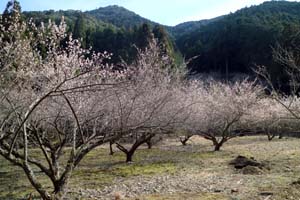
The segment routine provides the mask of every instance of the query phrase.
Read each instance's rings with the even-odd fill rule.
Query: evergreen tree
[[[82,13],[79,13],[77,18],[75,22],[73,33],[73,37],[76,39],[77,39],[81,40],[83,48],[84,47],[86,47],[86,30],[85,25],[84,18]]]
[[[12,0],[8,2],[5,9],[3,13],[3,17],[6,18],[4,17],[10,16],[15,17],[16,15],[21,13],[21,8],[20,3],[16,0]]]
[[[20,3],[16,0],[12,0],[8,2],[2,16],[2,18],[4,25],[6,28],[10,26],[11,24],[16,23],[20,22],[21,18],[20,19],[21,9]],[[17,19],[17,22],[16,21]]]
[[[137,44],[138,47],[143,49],[148,46],[149,42],[153,39],[153,34],[151,29],[149,25],[150,24],[144,23],[137,31],[137,36],[136,40]]]

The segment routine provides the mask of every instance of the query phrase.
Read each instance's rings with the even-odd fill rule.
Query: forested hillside
[[[112,24],[118,27],[123,27],[127,29],[132,28],[136,26],[140,26],[145,23],[150,24],[153,26],[158,25],[160,25],[159,24],[148,19],[142,17],[133,12],[126,9],[122,7],[115,5],[113,6],[102,7],[94,10],[88,11],[86,13],[94,17],[99,20]]]
[[[116,63],[125,62],[130,63],[136,58],[137,48],[144,49],[153,38],[157,39],[163,51],[173,58],[174,62],[178,63],[181,58],[180,54],[176,48],[175,43],[170,38],[165,28],[157,23],[152,22],[137,15],[136,14],[121,7],[115,6],[109,6],[104,8],[100,8],[92,11],[84,12],[72,10],[64,11],[53,11],[53,10],[37,12],[38,11],[30,12],[22,12],[25,20],[32,18],[35,23],[39,24],[42,22],[47,23],[49,19],[58,23],[61,21],[62,15],[68,26],[68,32],[72,32],[74,38],[81,39],[83,47],[87,48],[92,46],[96,52],[102,52],[106,51],[112,53],[111,62]]]
[[[49,18],[59,23],[63,15],[74,38],[82,38],[82,43],[84,47],[93,46],[94,50],[99,52],[106,51],[113,53],[112,62],[117,63],[123,61],[131,63],[136,57],[136,48],[145,48],[152,37],[158,38],[163,49],[178,63],[181,59],[181,54],[187,60],[189,60],[188,66],[191,71],[196,72],[220,72],[221,74],[240,73],[252,73],[252,68],[258,65],[263,65],[268,66],[271,74],[284,74],[280,66],[272,60],[272,48],[279,44],[286,48],[298,45],[298,41],[300,28],[300,3],[295,2],[277,1],[270,1],[257,6],[242,9],[234,13],[212,19],[189,22],[186,22],[173,27],[160,25],[136,14],[122,7],[116,6],[109,6],[85,12],[69,10],[63,11],[23,12],[25,18],[32,18],[38,23],[42,21],[47,22]],[[279,79],[284,80],[284,75],[280,75]]]
[[[300,44],[299,43],[300,19],[300,3],[295,2],[275,1],[270,2],[266,2],[260,5],[242,9],[232,14],[226,16],[195,30],[176,38],[176,42],[182,53],[187,59],[197,56],[189,65],[190,69],[196,72],[204,72],[216,71],[224,74],[227,72],[233,72],[252,73],[252,68],[258,65],[265,65],[269,67],[272,73],[281,76],[282,68],[272,61],[272,48],[279,44],[286,48]]]
[[[222,16],[211,19],[206,19],[198,21],[192,21],[181,23],[173,27],[167,26],[166,27],[171,36],[176,39],[181,37],[194,31],[198,30],[204,26],[210,24],[208,23],[214,22],[224,17]]]

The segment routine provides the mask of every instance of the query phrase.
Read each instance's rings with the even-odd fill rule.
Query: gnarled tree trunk
[[[119,143],[116,143],[118,149],[124,153],[126,154],[126,162],[132,162],[133,160],[133,156],[135,152],[141,145],[146,143],[152,140],[150,139],[156,134],[151,133],[148,135],[149,134],[144,134],[136,139],[132,146],[131,146],[129,150],[124,147],[124,146]]]

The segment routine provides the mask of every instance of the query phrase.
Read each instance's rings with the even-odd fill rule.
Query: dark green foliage
[[[153,38],[156,38],[161,46],[162,52],[169,55],[175,59],[175,49],[172,42],[163,27],[161,27],[159,32],[156,28],[152,29],[148,24],[142,24],[141,26],[132,28],[128,30],[124,29],[112,29],[108,28],[103,30],[96,30],[90,34],[91,45],[95,51],[100,52],[107,51],[113,53],[111,60],[114,63],[119,63],[125,61],[126,63],[130,63],[134,61],[137,55],[137,48],[142,49],[146,48],[149,44]]]
[[[87,28],[86,30],[85,24],[84,17],[82,13],[79,13],[74,25],[73,36],[76,39],[81,39],[82,41],[83,48],[84,47],[86,47],[86,36]]]
[[[146,47],[153,37],[151,29],[149,25],[147,24],[142,24],[142,26],[136,30],[135,36],[136,44],[137,46],[142,48],[142,49]]]
[[[179,24],[173,27],[166,27],[166,28],[171,35],[175,38],[178,38],[184,35],[197,30],[201,28],[203,28],[201,27],[210,24],[208,23],[214,22],[218,20],[223,18],[225,16],[221,16],[211,19],[207,19],[198,21],[194,21],[186,22]]]
[[[262,65],[269,66],[270,72],[277,75],[278,80],[285,80],[284,73],[281,66],[273,62],[272,53],[272,47],[274,47],[279,43],[291,43],[289,36],[292,28],[295,34],[300,22],[300,3],[295,2],[277,1],[266,2],[260,5],[242,9],[233,14],[228,15],[202,26],[196,30],[187,33],[176,38],[177,44],[181,51],[187,59],[199,56],[190,62],[189,68],[197,72],[203,72],[216,71],[224,74],[228,73],[252,73],[252,68],[258,65]],[[292,40],[299,40],[299,35],[293,34],[297,39]]]
[[[164,54],[170,55],[170,57],[175,60],[173,60],[175,65],[179,65],[182,64],[183,61],[182,56],[176,45],[174,40],[172,40],[167,31],[166,28],[160,25],[156,25],[153,30],[154,37],[158,39],[159,43],[160,46]]]
[[[59,23],[63,15],[68,26],[69,32],[72,32],[74,38],[79,39],[84,47],[88,48],[93,46],[93,50],[97,52],[102,52],[106,51],[113,54],[111,60],[106,62],[119,63],[125,61],[126,63],[130,63],[135,60],[137,53],[137,48],[144,49],[154,37],[158,37],[159,42],[162,46],[163,51],[174,58],[174,62],[180,60],[181,54],[176,50],[174,42],[169,37],[169,35],[162,26],[157,30],[158,24],[145,19],[124,8],[116,6],[109,6],[104,8],[100,8],[92,11],[84,12],[71,10],[65,11],[54,11],[52,10],[40,12],[24,12],[23,14],[26,19],[32,18],[37,25],[42,22],[47,23],[49,19],[57,23]]]
[[[135,59],[137,51],[136,48],[145,48],[153,37],[158,39],[163,51],[172,57],[177,64],[182,60],[181,53],[186,59],[190,61],[188,66],[192,71],[199,72],[220,72],[224,74],[233,73],[252,73],[252,68],[258,65],[264,65],[269,67],[269,71],[276,77],[274,81],[281,80],[281,82],[287,81],[283,68],[280,64],[274,62],[272,55],[272,47],[276,47],[279,44],[286,48],[295,49],[300,43],[299,26],[300,28],[300,3],[295,2],[277,1],[270,1],[260,5],[242,9],[233,14],[228,15],[215,18],[214,19],[183,23],[173,27],[160,25],[144,18],[124,8],[117,6],[110,6],[90,11],[84,12],[71,10],[65,11],[22,12],[26,19],[33,18],[36,23],[46,22],[50,19],[58,24],[64,15],[69,31],[73,33],[73,37],[81,40],[84,47],[88,47],[93,46],[93,49],[99,52],[107,51],[113,53],[111,62],[118,63],[122,61],[131,62]],[[11,10],[9,4],[3,16]]]
[[[62,16],[64,16],[65,21],[68,25],[69,31],[74,31],[75,25],[77,23],[78,23],[77,27],[82,28],[83,29],[77,32],[82,32],[87,31],[87,29],[95,30],[96,29],[103,29],[108,27],[115,28],[117,28],[110,24],[108,24],[100,20],[98,20],[91,16],[85,13],[80,11],[70,10],[64,11],[60,10],[60,11],[49,10],[47,11],[32,11],[28,12],[28,11],[22,13],[26,19],[28,19],[32,18],[36,24],[40,24],[42,22],[46,23],[50,20],[55,22],[56,23],[60,23]],[[78,27],[80,25],[81,23],[81,27]]]
[[[97,10],[87,11],[86,13],[95,18],[104,22],[112,24],[118,27],[122,27],[126,29],[134,28],[136,26],[140,26],[143,24],[149,24],[152,26],[159,24],[154,22],[153,22],[138,15],[122,7],[114,5],[115,6],[109,6],[96,9]]]

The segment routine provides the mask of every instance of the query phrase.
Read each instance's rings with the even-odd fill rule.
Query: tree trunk
[[[152,144],[151,139],[146,142],[146,143],[148,147],[148,149],[152,149]]]
[[[64,199],[64,193],[59,193],[61,192],[57,193],[53,193],[51,197],[51,200],[60,200]]]
[[[151,143],[151,138],[155,135],[150,135],[147,137],[142,137],[137,139],[128,151],[125,147],[118,143],[116,143],[116,147],[120,150],[126,154],[126,162],[132,162],[132,159],[135,152],[138,148],[139,147],[143,144],[146,143],[148,144],[149,140]]]
[[[226,70],[225,74],[226,72],[226,81],[228,84],[229,78],[229,68],[228,57],[226,57],[226,62],[225,60],[226,64],[225,62]]]
[[[269,141],[273,140],[273,139],[275,136],[275,134],[269,133],[267,133],[268,139]]]
[[[189,140],[181,140],[182,145],[185,146],[187,145],[187,141]]]
[[[126,154],[126,161],[127,163],[132,162],[133,154],[134,156],[134,151],[128,151]]]
[[[40,195],[43,200],[52,200],[51,196],[48,193],[36,179],[34,174],[30,167],[27,165],[26,165],[22,167],[29,180],[32,185]]]
[[[220,149],[222,145],[222,143],[219,143],[215,144],[214,152],[215,151],[220,151]]]
[[[186,138],[181,139],[183,138],[180,138],[180,141],[184,147],[185,145],[186,147],[187,143],[188,139],[189,141],[189,137],[184,137]]]
[[[274,137],[275,136],[269,135],[268,136],[268,140],[271,141],[272,141],[272,140]]]
[[[110,144],[110,154],[108,155],[113,155],[114,153],[112,145],[113,145],[113,142],[110,142],[109,146]]]
[[[64,199],[65,195],[65,192],[64,191],[60,191],[58,192],[54,192],[51,197],[51,200],[60,200]]]
[[[60,200],[65,198],[66,193],[66,189],[74,168],[75,168],[74,159],[75,158],[72,152],[71,154],[68,163],[65,169],[60,178],[55,181],[52,181],[54,188],[54,190],[52,194],[52,200]]]
[[[127,150],[125,147],[118,143],[115,144],[117,144],[117,148],[124,153],[125,153],[126,157],[126,162],[129,163],[127,162],[132,162],[133,154],[134,156],[135,151],[139,145],[137,146],[135,145],[136,143],[132,146],[130,150]]]
[[[52,194],[52,199],[50,200],[60,200],[65,198],[67,184],[68,184],[70,176],[72,171],[66,171],[64,176],[61,179],[54,182],[53,181],[54,190]]]
[[[222,138],[222,140],[218,142],[215,138],[215,140],[213,140],[214,147],[215,145],[214,151],[220,151],[220,149],[222,146],[227,140],[227,138]]]

